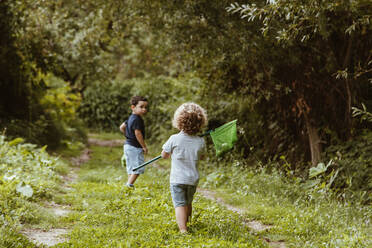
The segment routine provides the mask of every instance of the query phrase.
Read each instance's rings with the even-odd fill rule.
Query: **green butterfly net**
[[[210,132],[210,135],[214,144],[215,149],[216,151],[216,155],[219,156],[229,150],[232,149],[234,145],[237,140],[237,126],[236,124],[237,120],[233,120],[233,121],[227,123],[217,128]]]

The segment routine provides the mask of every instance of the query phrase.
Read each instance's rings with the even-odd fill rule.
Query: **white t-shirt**
[[[163,146],[162,149],[166,152],[171,154],[171,161],[172,161],[170,177],[170,183],[175,184],[197,185],[199,180],[199,174],[197,165],[200,153],[205,146],[205,142],[204,139],[198,136],[192,136],[185,133],[182,131],[177,134],[171,136],[168,140]]]

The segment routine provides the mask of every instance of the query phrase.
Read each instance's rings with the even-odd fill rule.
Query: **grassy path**
[[[70,168],[59,190],[55,192],[50,202],[31,203],[34,215],[23,226],[23,234],[32,234],[47,239],[44,245],[56,247],[259,247],[283,247],[284,241],[286,247],[322,247],[347,248],[372,247],[372,207],[336,201],[327,196],[327,192],[313,192],[304,189],[302,184],[289,181],[278,173],[253,172],[242,168],[240,161],[220,167],[209,161],[202,162],[200,187],[194,201],[193,221],[190,226],[190,235],[180,235],[174,217],[174,212],[168,187],[169,161],[160,160],[156,167],[149,165],[145,174],[136,181],[136,190],[130,190],[124,186],[127,178],[125,170],[119,163],[123,148],[116,146],[100,146],[104,143],[96,143],[78,159],[74,159]],[[22,237],[6,234],[10,237],[18,238],[23,245],[5,247],[37,247]]]
[[[130,190],[125,187],[126,177],[125,170],[121,167],[119,159],[122,153],[122,147],[109,147],[91,146],[91,159],[80,167],[77,180],[68,186],[73,189],[68,192],[59,196],[61,204],[69,205],[71,212],[67,215],[59,218],[58,227],[71,230],[68,235],[69,240],[55,247],[268,247],[266,243],[250,233],[250,229],[243,224],[240,216],[197,194],[194,204],[194,216],[190,229],[190,235],[180,235],[175,220],[168,185],[168,172],[149,167],[145,175],[140,177],[136,184],[136,190]]]

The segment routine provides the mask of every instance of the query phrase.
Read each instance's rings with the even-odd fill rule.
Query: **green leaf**
[[[27,185],[27,184],[23,186],[24,183],[22,182],[18,184],[16,188],[16,191],[24,196],[28,197],[32,197],[33,193],[33,188],[32,190],[31,186]]]
[[[306,181],[305,185],[304,183],[304,188],[307,189],[313,188],[313,187],[317,185],[321,182],[320,179],[315,179],[317,180],[312,180]]]
[[[42,152],[46,152],[45,151],[47,147],[47,145],[46,145],[42,147],[40,151]]]
[[[18,143],[23,143],[24,141],[24,139],[22,138],[18,138],[14,139],[8,143],[10,147],[11,146],[14,146],[20,144]]]
[[[327,168],[324,163],[320,163],[316,166],[318,167],[314,167],[310,168],[309,173],[309,178],[311,178],[315,177],[320,174],[324,173],[327,169]]]

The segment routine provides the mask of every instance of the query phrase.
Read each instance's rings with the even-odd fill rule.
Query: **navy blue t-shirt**
[[[128,144],[135,147],[142,148],[135,135],[135,130],[137,129],[141,131],[144,139],[145,139],[145,127],[143,119],[142,120],[141,116],[135,114],[131,114],[126,122],[125,134],[126,138],[125,144]]]

